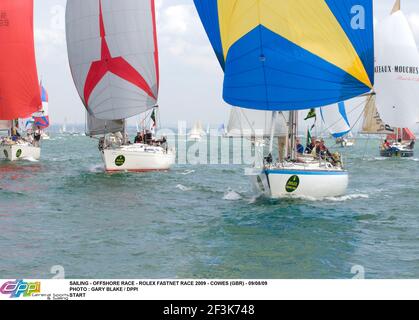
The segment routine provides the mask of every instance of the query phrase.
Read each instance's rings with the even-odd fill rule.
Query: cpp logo
[[[10,295],[10,298],[18,298],[22,296],[25,297],[31,297],[33,294],[42,292],[41,291],[41,283],[39,282],[26,282],[22,280],[18,280],[14,281],[10,281],[3,284],[0,288],[0,292],[1,294]]]

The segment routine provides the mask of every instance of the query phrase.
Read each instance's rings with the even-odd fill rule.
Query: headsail
[[[2,0],[0,10],[0,119],[5,120],[10,120],[28,117],[40,109],[41,103],[35,57],[33,21],[33,0]]]
[[[376,26],[376,33],[375,37],[376,49],[376,77],[375,90],[377,94],[377,107],[383,121],[394,127],[411,127],[415,126],[419,115],[419,109],[417,103],[417,98],[419,91],[419,54],[413,33],[405,16],[402,11],[398,10],[391,15]]]
[[[155,10],[154,0],[73,0],[67,2],[66,16],[68,52],[73,78],[81,98],[89,113],[95,118],[105,120],[117,120],[129,118],[153,108],[157,103],[159,80],[158,51],[157,44]]]
[[[95,136],[102,135],[110,133],[124,132],[125,126],[125,120],[103,120],[97,119],[92,116],[86,112],[86,136]]]
[[[394,133],[394,129],[384,123],[381,118],[378,112],[376,105],[376,96],[374,95],[367,98],[366,105],[364,111],[364,119],[361,134],[390,134]]]
[[[224,0],[193,0],[218,59],[225,72],[224,87],[224,100],[232,105],[259,110],[288,110],[307,109],[331,104],[350,99],[368,92],[372,89],[374,82],[373,11],[372,0],[284,0],[280,1],[264,0],[242,0],[238,1]]]
[[[265,138],[270,137],[272,125],[272,112],[253,110],[238,108],[233,108],[230,113],[230,117],[227,129],[227,136],[232,137],[256,137]],[[286,136],[288,132],[287,122],[289,118],[288,112],[284,112],[277,116],[276,119],[274,136],[279,137]]]

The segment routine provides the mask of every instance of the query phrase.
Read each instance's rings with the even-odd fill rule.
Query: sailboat
[[[196,122],[189,133],[189,135],[188,139],[191,140],[199,141],[205,136],[205,132],[203,129],[202,123],[203,122],[200,121]]]
[[[41,81],[40,88],[42,105],[42,109],[34,114],[33,115],[33,122],[34,122],[33,126],[41,131],[41,136],[42,140],[49,140],[50,138],[49,134],[45,130],[48,129],[50,125],[49,110],[49,102],[48,93]]]
[[[376,106],[376,95],[372,95],[367,97],[364,110],[362,128],[360,134],[369,135],[377,135],[382,136],[394,134],[395,130],[390,126],[384,122],[381,118]]]
[[[64,118],[64,122],[63,122],[61,127],[59,131],[61,135],[62,134],[64,135],[68,133],[67,130],[67,118]]]
[[[0,120],[3,120],[2,125],[8,125],[8,135],[0,141],[0,157],[10,161],[25,159],[39,159],[41,152],[39,141],[40,135],[36,132],[28,132],[25,136],[23,131],[19,133],[19,119],[28,119],[41,108],[41,100],[35,56],[33,20],[33,0],[9,1],[1,1],[0,29]]]
[[[223,137],[225,137],[227,133],[227,130],[224,123],[223,123],[219,125],[218,130],[218,136]]]
[[[75,0],[67,2],[66,15],[66,28],[68,51],[71,69],[76,88],[87,111],[87,136],[100,136],[99,147],[105,166],[105,171],[144,171],[167,170],[175,163],[175,151],[169,148],[165,138],[157,139],[149,132],[145,132],[139,143],[130,144],[126,132],[126,120],[158,107],[159,71],[156,19],[154,1],[146,0],[121,0],[117,1],[107,0]]]
[[[380,148],[380,155],[387,157],[412,157],[416,138],[408,128],[415,128],[419,117],[419,109],[417,105],[417,97],[419,94],[419,53],[413,32],[406,17],[401,9],[401,1],[397,0],[390,15],[382,21],[377,24],[375,29],[376,59],[376,65],[375,70],[376,76],[375,91],[377,95],[376,104],[379,113],[383,121],[391,126],[395,129],[394,133],[387,137],[390,141],[385,142]],[[410,139],[405,141],[402,139]]]
[[[335,105],[320,108],[322,122],[326,127],[329,132],[336,140],[336,144],[342,147],[351,147],[355,145],[355,140],[353,134],[353,128],[362,116],[363,112],[363,103],[357,105],[354,100],[352,103],[346,102],[342,102]]]
[[[373,8],[372,0],[360,0],[355,7],[352,1],[331,0],[327,1],[321,0],[299,1],[292,0],[272,1],[267,0],[253,1],[241,1],[219,0],[215,1],[195,0],[194,2],[217,57],[225,73],[223,99],[231,105],[245,108],[271,112],[273,125],[281,111],[289,111],[288,126],[288,137],[286,145],[286,158],[275,161],[273,154],[275,124],[271,129],[270,142],[268,155],[261,161],[256,161],[255,166],[247,172],[252,181],[256,191],[268,197],[274,198],[297,196],[320,198],[345,195],[348,184],[348,173],[337,156],[333,160],[320,150],[319,156],[297,155],[298,110],[305,110],[341,102],[370,93],[374,83]]]

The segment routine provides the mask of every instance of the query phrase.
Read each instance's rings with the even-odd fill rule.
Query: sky
[[[189,127],[194,122],[199,120],[214,126],[227,122],[230,108],[222,99],[222,92],[223,74],[213,52],[194,6],[192,0],[156,0],[161,72],[161,81],[159,101],[162,126],[175,126],[179,120],[187,122]],[[85,110],[73,83],[68,63],[65,33],[65,10],[66,0],[35,0],[35,41],[39,76],[48,90],[51,119],[54,124],[61,124],[66,120],[70,124],[83,124],[85,120]],[[402,0],[402,9],[407,16],[419,44],[419,0]],[[389,14],[396,0],[374,0],[375,12],[375,19],[379,21]]]

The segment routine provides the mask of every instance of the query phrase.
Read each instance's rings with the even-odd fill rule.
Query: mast
[[[288,153],[288,157],[291,161],[295,161],[297,157],[296,152],[296,139],[298,127],[298,111],[291,111],[289,115],[289,136]]]
[[[274,136],[275,132],[275,128],[276,118],[278,113],[277,111],[273,111],[272,114],[272,121],[271,125],[270,140],[269,153],[271,156],[273,152]]]

